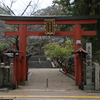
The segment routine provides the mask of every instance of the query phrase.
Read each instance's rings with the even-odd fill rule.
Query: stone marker
[[[90,53],[86,55],[86,78],[85,76],[86,80],[85,78],[86,82],[86,85],[84,85],[84,90],[94,90],[94,86],[92,84],[92,44],[90,43],[86,43],[86,51],[88,51]]]
[[[100,90],[99,85],[100,85],[99,82],[100,81],[99,78],[99,72],[100,68],[98,63],[95,63],[95,90]]]

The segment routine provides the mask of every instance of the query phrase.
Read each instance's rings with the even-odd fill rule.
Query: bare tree
[[[18,4],[22,6],[21,9],[23,10],[19,10],[18,13],[20,12],[20,16],[22,16],[26,14],[31,15],[32,14],[37,10],[38,10],[39,5],[41,4],[40,0],[35,0],[37,1],[31,0],[30,0],[26,3],[28,4],[20,3]],[[16,12],[15,10],[14,12],[14,7],[13,7],[16,2],[16,5],[18,0],[9,0],[9,4],[6,4],[6,0],[1,0],[0,3],[0,9],[4,10],[8,15],[17,15]],[[17,7],[17,9],[18,9],[18,8]]]
[[[16,16],[16,13],[13,11],[13,5],[16,3],[17,3],[17,0],[10,0],[10,3],[9,4],[6,4],[5,0],[0,1],[0,9],[5,12],[5,14],[8,14],[8,15],[15,15]],[[32,0],[31,0],[27,3],[27,5],[26,4],[24,10],[21,12],[21,16],[23,16],[25,13],[27,13],[27,11],[30,8],[30,9],[33,9],[31,10],[30,15],[33,13],[37,8],[39,3],[39,0],[37,0],[37,2],[33,3]],[[10,36],[10,37],[8,37],[7,36],[5,37],[4,35],[0,36],[4,38],[6,38],[7,41],[9,40],[10,44],[16,44],[17,47],[17,49],[20,49],[18,48],[19,46],[18,45],[19,43],[18,42],[19,42],[19,39],[18,36]],[[15,31],[19,29],[19,26],[7,26],[7,27],[14,27],[9,29],[15,29],[15,30],[13,30],[13,31]],[[2,15],[2,12],[1,12]],[[4,26],[3,26],[4,29]],[[12,30],[9,30],[12,31]],[[31,7],[31,8],[30,7]],[[5,30],[6,31],[6,30]]]

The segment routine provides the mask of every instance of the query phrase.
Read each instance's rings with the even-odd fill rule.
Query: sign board
[[[48,35],[55,35],[55,19],[46,19],[44,20],[45,30],[45,34]]]

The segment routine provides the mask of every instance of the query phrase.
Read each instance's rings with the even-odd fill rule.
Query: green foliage
[[[73,5],[74,5],[73,8],[72,13],[73,11],[73,15],[92,15],[99,14],[100,13],[99,9],[100,11],[99,7],[98,2],[99,4],[99,0],[74,0]]]
[[[62,11],[63,11],[65,15],[70,15],[68,14],[75,15],[96,15],[100,14],[100,0],[73,0],[73,2],[68,2],[72,0],[54,0],[54,3],[62,6]],[[100,33],[99,35],[100,31],[100,21],[99,19],[97,25],[91,25],[93,24],[86,25],[82,25],[82,29],[86,31],[97,31],[97,35],[95,36],[84,36],[83,35],[82,40],[83,47],[84,49],[87,42],[91,42],[93,45],[93,61],[98,60],[95,58],[100,58],[98,54],[97,53],[99,50],[100,52],[100,44],[99,46],[100,42]]]
[[[72,9],[71,5],[70,0],[54,0],[53,2],[54,6],[56,4],[60,5],[62,12],[63,15],[67,14],[68,15],[72,14],[71,13],[71,7]]]
[[[60,46],[65,46],[65,48],[71,52],[74,50],[73,44],[74,46],[73,41],[73,39],[71,39],[67,41],[63,44]]]
[[[100,8],[99,10],[100,6],[100,3],[99,5],[100,0],[74,0],[72,3],[71,0],[54,0],[53,3],[56,4],[60,5],[63,13],[64,13],[65,16],[67,14],[68,15],[72,14],[70,15],[91,15],[100,14]]]
[[[4,43],[0,43],[0,52],[4,51],[5,50],[9,47],[9,45]]]
[[[71,51],[73,51],[73,47],[72,46],[71,47],[69,43],[70,43],[72,42],[68,41],[64,44],[68,44],[69,45],[64,46],[65,45],[60,45],[55,43],[51,43],[47,44],[43,47],[46,55],[47,56],[56,60],[57,61],[61,61],[59,62],[63,63],[63,61],[67,59],[69,56],[70,54],[71,56]]]

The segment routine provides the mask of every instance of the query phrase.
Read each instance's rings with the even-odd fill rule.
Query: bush
[[[9,47],[9,45],[4,43],[0,43],[0,52],[4,51],[5,50]]]

